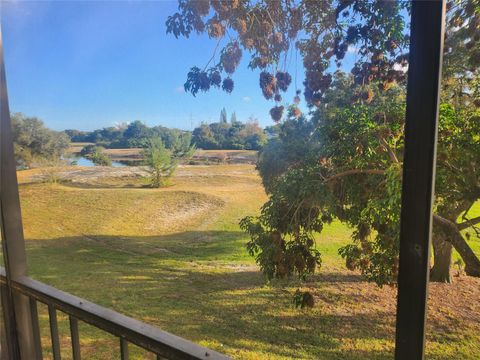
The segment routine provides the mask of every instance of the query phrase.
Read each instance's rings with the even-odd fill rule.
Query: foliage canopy
[[[55,160],[61,158],[70,143],[68,136],[61,132],[57,132],[46,128],[42,120],[35,117],[28,117],[20,113],[16,113],[11,115],[11,122],[14,146],[15,157],[18,165],[23,166],[30,167],[41,162],[51,160]]]

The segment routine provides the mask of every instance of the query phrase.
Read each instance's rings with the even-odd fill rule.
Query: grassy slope
[[[345,270],[336,249],[348,241],[349,229],[336,222],[325,230],[319,241],[324,263],[321,273],[306,284],[279,282],[267,285],[243,246],[247,239],[238,227],[238,220],[245,215],[256,213],[266,197],[252,166],[243,165],[192,167],[182,171],[172,187],[158,190],[131,188],[87,188],[44,184],[22,185],[21,191],[30,273],[33,277],[64,290],[158,326],[166,330],[241,359],[289,359],[293,358],[352,359],[384,359],[392,357],[394,331],[395,291],[390,288],[379,289],[373,285],[362,282],[359,276]],[[447,300],[433,309],[427,352],[430,358],[443,359],[453,358],[474,359],[480,356],[478,327],[473,324],[458,326],[458,317]],[[104,359],[118,358],[116,340],[83,324],[81,328],[82,352],[85,358]],[[308,312],[291,308],[291,294],[299,286],[307,287],[315,294],[317,306]],[[41,308],[44,355],[49,356],[46,309]],[[62,342],[65,346],[64,357],[69,359],[67,318],[61,317]],[[468,292],[480,284],[460,281],[449,288]],[[445,287],[434,285],[432,289],[432,301],[442,297]],[[480,309],[475,303],[469,310],[478,316]],[[147,358],[142,352],[134,350],[134,358]],[[478,251],[480,242],[476,239],[472,242]],[[109,179],[108,184],[122,185]],[[449,297],[456,299],[455,292]]]

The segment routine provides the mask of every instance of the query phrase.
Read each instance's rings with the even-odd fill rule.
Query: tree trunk
[[[480,277],[480,261],[461,234],[454,222],[438,216],[434,216],[435,222],[442,226],[442,230],[447,234],[448,241],[450,241],[456,250],[460,255],[465,264],[465,271],[467,275],[476,277]]]
[[[457,251],[458,251],[463,260],[465,264],[465,273],[470,276],[480,277],[480,261],[465,240],[458,230],[452,238],[452,243]]]
[[[434,264],[431,270],[430,275],[430,281],[434,282],[438,282],[451,283],[451,278],[450,270],[451,268],[452,244],[446,240],[446,236],[442,232],[438,232],[433,234],[432,242],[434,254]]]

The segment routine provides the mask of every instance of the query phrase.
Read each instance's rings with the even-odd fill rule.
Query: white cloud
[[[241,99],[245,102],[250,102],[251,100],[252,99],[248,96],[245,96]]]
[[[175,92],[178,93],[185,93],[185,90],[183,86],[178,86],[175,88]]]

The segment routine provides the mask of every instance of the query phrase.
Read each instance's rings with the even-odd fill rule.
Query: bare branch
[[[385,170],[377,169],[350,169],[331,176],[323,181],[327,183],[346,176],[361,174],[368,174],[383,175],[385,174]]]
[[[382,136],[378,135],[378,138],[380,143],[385,150],[387,150],[391,160],[395,163],[399,163],[399,161],[395,153],[388,143]]]
[[[458,230],[460,230],[460,231],[476,225],[480,223],[480,216],[479,216],[472,219],[465,219],[465,221],[461,223],[457,224],[456,223]]]

